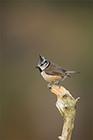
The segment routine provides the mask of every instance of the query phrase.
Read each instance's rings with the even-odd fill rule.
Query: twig
[[[71,140],[72,131],[74,127],[74,123],[76,112],[76,105],[77,101],[81,98],[79,97],[76,99],[73,98],[73,97],[68,90],[61,86],[62,87],[56,86],[58,85],[53,85],[50,90],[51,90],[52,93],[56,94],[57,98],[56,106],[58,109],[64,120],[63,128],[61,136],[57,137],[61,140]]]

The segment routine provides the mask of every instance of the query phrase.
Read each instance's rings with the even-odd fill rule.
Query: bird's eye
[[[45,63],[47,63],[47,60],[45,60]]]

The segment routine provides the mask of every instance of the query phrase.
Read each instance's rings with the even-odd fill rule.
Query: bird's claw
[[[48,83],[47,87],[50,89],[51,89],[52,85],[51,83]]]

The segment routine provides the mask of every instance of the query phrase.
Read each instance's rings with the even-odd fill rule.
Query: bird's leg
[[[55,81],[54,84],[59,86],[60,89],[61,85],[61,80],[57,80],[59,81]]]
[[[65,80],[67,77],[67,75],[66,75],[60,80],[55,82],[55,84],[59,86],[60,89],[61,86],[61,82]]]
[[[53,82],[49,82],[47,86],[48,86],[49,89],[51,89],[52,85],[59,85],[59,81],[51,81]]]
[[[58,83],[59,89],[61,86],[61,80],[59,80]]]

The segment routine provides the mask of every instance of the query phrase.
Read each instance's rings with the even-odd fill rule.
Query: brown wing
[[[50,75],[55,75],[64,76],[66,71],[66,70],[61,67],[56,65],[53,63],[51,63],[48,68],[46,68],[45,72]]]

